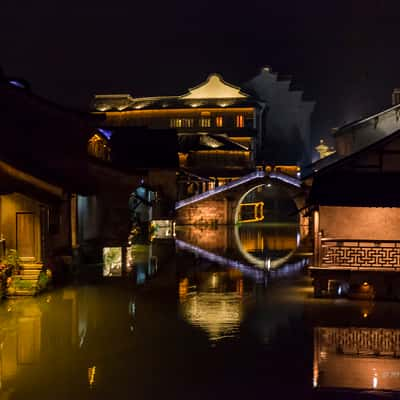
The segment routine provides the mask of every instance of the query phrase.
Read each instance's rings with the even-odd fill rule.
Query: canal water
[[[204,229],[194,228],[177,231],[175,239],[155,239],[149,244],[134,243],[127,258],[131,265],[126,277],[107,276],[53,290],[35,298],[8,300],[0,304],[0,399],[193,399],[243,399],[247,398],[316,399],[397,398],[400,387],[400,305],[396,303],[313,298],[311,282],[305,270],[305,261],[294,253],[299,243],[298,228],[293,225],[272,225],[236,229]],[[250,264],[256,259],[265,267],[263,272]],[[278,270],[267,268],[278,265]]]

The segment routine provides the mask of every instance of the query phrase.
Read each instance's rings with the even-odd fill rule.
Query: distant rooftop
[[[224,81],[220,75],[215,73],[208,76],[206,81],[191,89],[186,93],[180,96],[171,96],[149,97],[134,98],[129,94],[117,94],[95,95],[92,107],[94,110],[102,112],[109,111],[118,111],[147,109],[201,107],[226,107],[253,106],[256,102],[247,94],[242,92],[241,88],[233,85]]]

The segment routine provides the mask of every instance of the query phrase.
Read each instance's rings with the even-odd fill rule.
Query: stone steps
[[[43,267],[43,263],[22,263],[20,265],[19,274],[13,275],[12,278],[15,283],[11,287],[7,289],[7,293],[9,297],[22,296],[35,296],[38,292],[38,279]]]

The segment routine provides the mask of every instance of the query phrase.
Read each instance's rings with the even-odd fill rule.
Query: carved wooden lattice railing
[[[355,355],[364,355],[400,357],[400,330],[396,329],[372,328],[359,328],[351,327],[347,328],[333,327],[315,327],[314,334],[318,339],[320,344],[322,344],[326,349],[330,349],[336,352]]]
[[[334,239],[322,238],[320,244],[319,259],[318,266],[324,268],[368,269],[398,270],[400,273],[400,241],[396,241],[382,240],[378,241],[353,239]]]

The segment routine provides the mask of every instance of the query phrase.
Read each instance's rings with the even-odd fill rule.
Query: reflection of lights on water
[[[243,264],[238,261],[226,258],[200,248],[180,240],[176,239],[176,245],[178,249],[189,251],[197,255],[202,258],[221,265],[228,266],[234,269],[240,270],[244,275],[249,276],[256,280],[258,282],[264,282],[264,271],[256,266]],[[278,278],[290,276],[301,271],[308,262],[306,258],[293,263],[287,263],[280,267],[279,268],[270,270],[270,278]]]
[[[134,318],[136,311],[136,307],[134,299],[133,301],[132,299],[129,303],[129,314],[133,316]]]
[[[176,246],[180,249],[189,251],[203,258],[221,265],[225,265],[235,269],[239,270],[245,274],[257,280],[261,280],[263,277],[263,271],[252,266],[243,264],[237,261],[226,258],[200,248],[180,240],[176,238]]]
[[[318,377],[319,373],[318,366],[317,364],[314,364],[313,373],[313,388],[316,388],[318,385]]]
[[[191,324],[199,327],[207,333],[211,341],[215,341],[230,337],[235,337],[238,333],[243,314],[242,305],[242,297],[236,292],[227,292],[223,293],[209,292],[199,292],[197,293],[191,293],[186,299],[181,302],[180,308],[183,318]]]
[[[318,385],[318,378],[317,377],[313,377],[313,386],[315,389]]]
[[[271,259],[269,258],[267,258],[265,262],[265,267],[267,271],[270,271],[271,267]]]
[[[186,297],[188,293],[188,289],[189,283],[188,278],[183,278],[179,283],[179,297],[180,301],[184,300]]]
[[[398,390],[398,385],[400,374],[397,353],[397,343],[400,330],[396,329],[376,328],[362,328],[318,327],[315,331],[314,342],[314,364],[313,383],[323,387],[383,390]]]
[[[95,382],[96,369],[96,366],[93,366],[88,368],[88,378],[89,386],[91,389],[94,384]]]
[[[215,272],[212,276],[212,287],[215,288],[216,288],[217,282],[217,276]]]

